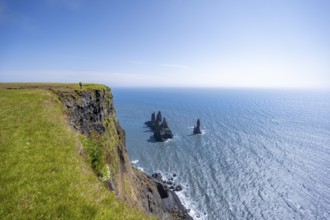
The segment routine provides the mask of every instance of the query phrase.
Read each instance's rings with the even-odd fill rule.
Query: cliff
[[[0,204],[0,217],[4,219],[14,217],[19,218],[23,216],[33,218],[44,216],[51,218],[89,218],[106,219],[110,218],[135,219],[146,219],[145,214],[163,219],[190,219],[175,193],[169,190],[160,182],[156,179],[132,168],[125,145],[125,133],[118,122],[113,104],[113,97],[110,89],[102,85],[84,85],[81,90],[78,84],[0,84],[1,102],[7,107],[1,109],[1,125],[0,141],[1,159],[5,162],[0,176],[7,187],[3,198]],[[22,148],[29,149],[28,154],[16,161],[10,156],[14,153],[6,154],[4,148],[14,152],[19,156],[24,152]],[[27,166],[23,173],[19,171],[12,173],[14,167],[21,167]],[[19,182],[22,176],[31,180],[23,183]],[[11,127],[4,123],[10,115]],[[37,193],[31,192],[31,184],[35,185]],[[38,142],[41,146],[37,150],[33,148]],[[48,170],[38,172],[40,168],[44,169],[49,166]],[[23,126],[27,127],[22,134],[20,131]],[[7,185],[5,176],[9,176]],[[39,188],[46,188],[41,193]],[[112,194],[118,199],[113,200]],[[31,161],[25,161],[31,156]],[[92,177],[89,169],[94,173]],[[33,140],[36,135],[39,139]],[[35,160],[41,157],[46,159]],[[24,192],[16,194],[15,191]],[[4,142],[3,137],[8,137]],[[64,172],[66,177],[61,177]],[[61,195],[58,199],[55,195]],[[32,204],[30,199],[34,198]]]
[[[95,154],[95,150],[89,151],[89,144],[92,142],[98,150],[100,156],[97,158],[93,157],[91,165],[99,177],[109,189],[114,191],[118,197],[130,206],[145,212],[153,214],[163,219],[185,219],[189,218],[185,209],[180,202],[176,194],[166,188],[163,184],[152,177],[132,168],[125,145],[125,133],[118,122],[113,105],[113,98],[110,88],[102,86],[101,88],[69,91],[53,90],[60,98],[61,102],[64,104],[65,110],[71,125],[78,131],[88,137],[88,143],[84,146],[89,157]]]
[[[62,113],[65,108],[57,94],[75,94],[76,85],[58,84],[0,84],[0,159],[1,163],[0,170],[0,219],[141,219],[149,219],[148,215],[126,205],[120,200],[116,198],[114,193],[106,188],[99,175],[104,175],[104,179],[110,172],[110,166],[105,166],[99,158],[105,158],[105,153],[100,149],[102,139],[98,140],[102,135],[95,135],[91,133],[89,137],[81,134],[73,129],[69,122],[69,117]],[[105,87],[89,85],[86,90],[101,89]],[[119,135],[113,136],[114,143]],[[102,174],[95,175],[98,169]],[[106,169],[100,169],[101,165]],[[109,146],[104,143],[104,147]]]

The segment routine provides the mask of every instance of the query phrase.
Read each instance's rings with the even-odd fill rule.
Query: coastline
[[[154,182],[158,182],[164,185],[168,188],[170,186],[165,183],[169,178],[170,180],[174,173],[176,175],[173,179],[173,185],[181,185],[183,189],[179,191],[175,191],[169,190],[169,193],[175,198],[175,202],[177,203],[180,208],[181,206],[183,211],[186,211],[188,219],[195,219],[202,220],[207,219],[207,215],[206,213],[199,210],[198,210],[197,206],[196,201],[192,200],[189,195],[190,194],[189,189],[190,191],[189,183],[185,182],[179,182],[178,179],[180,179],[180,175],[176,173],[164,172],[159,170],[158,169],[156,173],[150,174],[144,171],[145,169],[142,167],[138,166],[139,162],[140,161],[136,159],[131,161],[132,167],[140,172],[141,172]],[[160,174],[161,178],[161,180],[153,177],[151,176],[155,174]],[[169,141],[173,139],[168,140]]]
[[[95,89],[83,91],[76,90],[64,91],[52,90],[57,94],[64,105],[70,122],[74,129],[92,139],[98,139],[99,134],[105,138],[98,144],[103,145],[113,144],[114,151],[104,152],[105,156],[104,159],[111,158],[103,162],[107,166],[109,165],[114,168],[106,177],[102,176],[102,180],[109,190],[114,191],[117,197],[131,207],[150,214],[158,216],[161,219],[189,219],[193,219],[188,213],[188,211],[181,202],[178,196],[163,184],[153,177],[134,169],[129,159],[125,141],[125,132],[120,125],[116,115],[113,103],[113,96],[110,88],[107,87],[103,89]],[[100,176],[100,171],[95,170],[96,174]],[[116,175],[109,175],[114,171]]]

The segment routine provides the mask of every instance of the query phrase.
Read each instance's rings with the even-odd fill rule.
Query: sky
[[[277,88],[330,88],[330,0],[92,0],[0,0],[0,82],[80,82],[101,83],[116,87],[220,87]]]

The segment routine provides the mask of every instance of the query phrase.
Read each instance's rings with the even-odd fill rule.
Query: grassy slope
[[[142,219],[147,217],[117,201],[112,192],[107,191],[88,165],[83,157],[79,155],[80,142],[78,137],[65,122],[62,111],[62,107],[56,96],[47,90],[38,89],[8,90],[4,89],[5,85],[0,85],[0,159],[1,163],[0,170],[0,219]]]

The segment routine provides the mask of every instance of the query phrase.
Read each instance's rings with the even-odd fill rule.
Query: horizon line
[[[330,90],[330,87],[322,86],[319,87],[315,86],[222,86],[213,86],[215,85],[207,86],[197,86],[183,85],[179,86],[165,85],[156,86],[152,85],[139,85],[135,86],[127,85],[111,85],[111,83],[104,82],[100,81],[95,82],[89,81],[91,82],[77,81],[22,81],[0,81],[0,84],[8,84],[20,83],[51,84],[72,84],[81,82],[84,84],[102,84],[107,86],[111,88],[126,89],[243,89],[250,90],[248,89],[255,90],[268,90],[266,89],[273,90],[326,90],[324,91]]]

